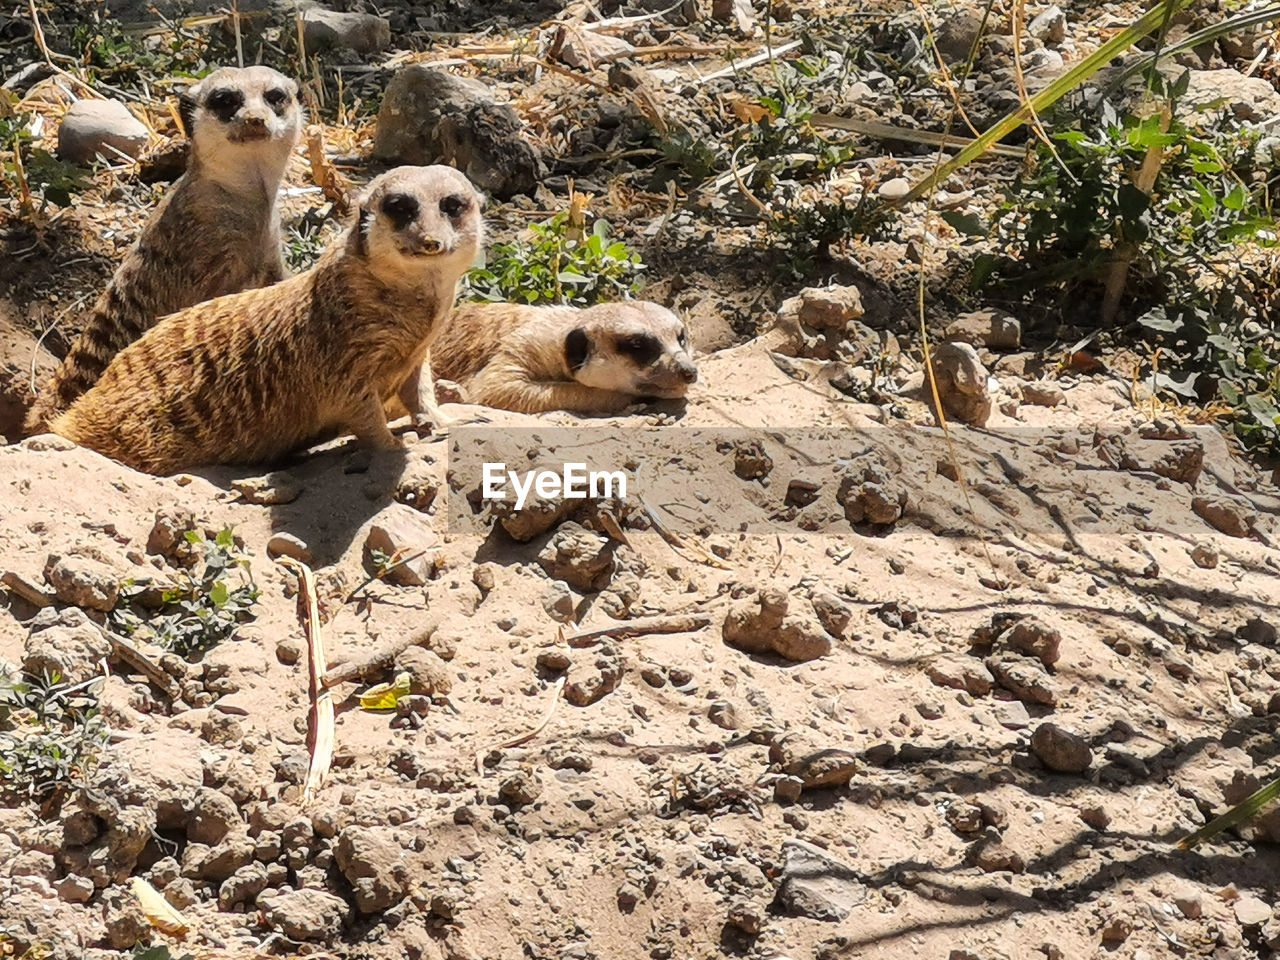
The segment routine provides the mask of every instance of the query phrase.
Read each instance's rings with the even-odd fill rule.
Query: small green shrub
[[[98,679],[72,685],[56,675],[33,680],[25,680],[5,672],[0,672],[0,783],[10,792],[35,800],[45,798],[58,786],[72,781],[83,774],[106,741],[98,712],[97,695],[91,691]]]
[[[138,637],[190,660],[195,659],[232,635],[239,624],[251,618],[260,592],[249,574],[249,559],[237,548],[231,528],[219,532],[212,542],[192,530],[186,537],[200,555],[193,570],[182,572],[180,585],[163,592],[159,612],[144,618],[129,604],[119,604],[108,616],[111,626],[124,635]],[[128,584],[122,594],[127,599],[138,599],[147,587]],[[237,581],[227,575],[234,570],[244,571]]]
[[[486,266],[471,270],[464,282],[464,298],[483,301],[586,306],[605,301],[623,299],[637,291],[639,275],[644,268],[639,255],[629,249],[623,241],[610,241],[611,229],[606,220],[597,219],[588,234],[579,239],[570,239],[567,211],[529,228],[534,238],[493,245],[489,248]]]
[[[22,214],[27,217],[37,216],[50,204],[63,208],[72,204],[73,194],[89,186],[87,170],[57,159],[47,151],[32,146],[33,138],[30,131],[33,115],[16,113],[13,109],[13,95],[8,91],[0,91],[0,172],[9,195],[18,198]]]
[[[1172,116],[1165,129],[1160,115],[1122,116],[1105,104],[1097,116],[1085,117],[1054,136],[1061,164],[1041,145],[1032,168],[1014,181],[991,227],[971,215],[944,215],[959,231],[984,236],[993,232],[996,250],[975,257],[972,279],[975,287],[994,286],[1043,301],[1045,288],[1057,289],[1064,303],[1096,306],[1117,259],[1129,262],[1119,315],[1161,352],[1160,370],[1152,375],[1157,389],[1202,401],[1218,399],[1234,410],[1234,429],[1246,443],[1280,449],[1280,342],[1274,324],[1275,268],[1263,257],[1242,258],[1243,242],[1265,247],[1276,244],[1276,225],[1249,185],[1254,180],[1257,133],[1223,125],[1200,129]],[[1151,194],[1134,185],[1137,172],[1152,149],[1164,151]],[[1172,99],[1185,89],[1185,78],[1166,90]]]

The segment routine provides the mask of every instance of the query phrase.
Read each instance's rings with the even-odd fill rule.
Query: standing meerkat
[[[585,413],[616,413],[641,398],[682,398],[698,376],[690,351],[686,326],[671,310],[650,301],[605,303],[587,308],[468,303],[456,308],[445,332],[433,348],[433,374],[459,382],[465,401],[527,413],[563,410]]]
[[[217,69],[182,96],[182,115],[191,146],[187,171],[164,196],[96,304],[84,328],[28,415],[25,426],[29,433],[39,432],[97,381],[114,356],[137,339],[161,317],[209,299],[278,282],[284,277],[277,195],[285,167],[302,131],[303,117],[296,83],[268,67]]]
[[[435,410],[428,351],[455,301],[458,281],[478,256],[482,240],[480,198],[466,176],[447,166],[399,167],[375,179],[360,198],[357,219],[312,269],[278,284],[209,301],[167,317],[113,360],[97,384],[51,425],[54,432],[137,469],[162,475],[213,463],[268,463],[314,440],[340,432],[352,432],[364,446],[393,450],[401,445],[388,428],[383,405],[395,395],[412,413]]]

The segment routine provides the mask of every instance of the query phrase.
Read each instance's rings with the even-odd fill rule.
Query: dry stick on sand
[[[495,750],[502,750],[521,745],[531,740],[544,730],[552,718],[559,702],[567,677],[562,675],[557,681],[553,689],[553,697],[541,722],[532,730],[526,733],[479,750],[475,755],[476,769],[478,773],[483,773],[483,756]]]
[[[568,637],[566,641],[571,648],[583,648],[592,646],[604,638],[623,639],[650,635],[692,632],[702,629],[710,625],[711,617],[705,613],[641,619],[601,629],[575,634]]]
[[[433,618],[426,626],[409,636],[384,642],[359,659],[341,662],[326,671],[321,669],[321,686],[326,689],[347,681],[366,678],[391,666],[398,655],[413,646],[425,646],[439,628],[439,619]]]
[[[310,763],[300,802],[305,805],[314,799],[331,766],[335,736],[335,722],[332,696],[322,682],[325,672],[325,658],[314,575],[308,566],[290,557],[279,557],[276,562],[296,573],[299,588],[298,603],[299,611],[308,643],[309,683],[310,708],[308,722],[308,741],[310,749]]]

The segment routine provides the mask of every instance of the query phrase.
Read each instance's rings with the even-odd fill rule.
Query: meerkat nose
[[[248,126],[253,127],[265,127],[267,122],[266,117],[260,114],[247,114],[244,119],[244,123]]]
[[[424,238],[420,243],[420,247],[423,252],[430,254],[440,253],[443,249],[443,245],[439,240],[432,238]]]
[[[684,363],[680,365],[680,374],[684,381],[691,384],[696,382],[698,378],[698,372],[696,367],[691,364]]]

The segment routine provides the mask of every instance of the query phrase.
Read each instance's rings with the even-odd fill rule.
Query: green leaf
[[[1251,395],[1245,399],[1245,405],[1258,421],[1265,424],[1275,425],[1280,423],[1280,411],[1272,402],[1261,396]]]
[[[186,531],[184,535],[187,541],[192,544],[199,544],[203,541],[203,537],[198,531]]]
[[[1034,115],[1042,115],[1047,108],[1067,94],[1078,89],[1091,77],[1122,53],[1159,26],[1171,15],[1190,5],[1193,0],[1162,0],[1142,17],[1115,36],[1092,54],[1074,65],[1055,81],[1005,116],[950,160],[938,167],[908,193],[903,202],[916,200],[930,193],[955,172],[984,154],[996,143],[1013,130],[1031,120]]]
[[[1266,785],[1249,797],[1180,842],[1179,849],[1188,850],[1232,827],[1251,819],[1280,797],[1280,778]]]
[[[1249,198],[1249,191],[1241,184],[1237,184],[1227,196],[1222,199],[1223,206],[1232,211],[1243,210]]]
[[[1181,319],[1170,318],[1163,307],[1156,307],[1140,317],[1138,322],[1143,326],[1149,329],[1162,332],[1177,332],[1184,326]]]
[[[1239,405],[1241,401],[1241,394],[1237,388],[1231,383],[1225,380],[1220,380],[1218,386],[1220,394],[1227,403],[1233,406]]]
[[[219,580],[211,589],[209,593],[210,600],[216,608],[221,608],[226,605],[229,595],[229,591],[225,582]]]

